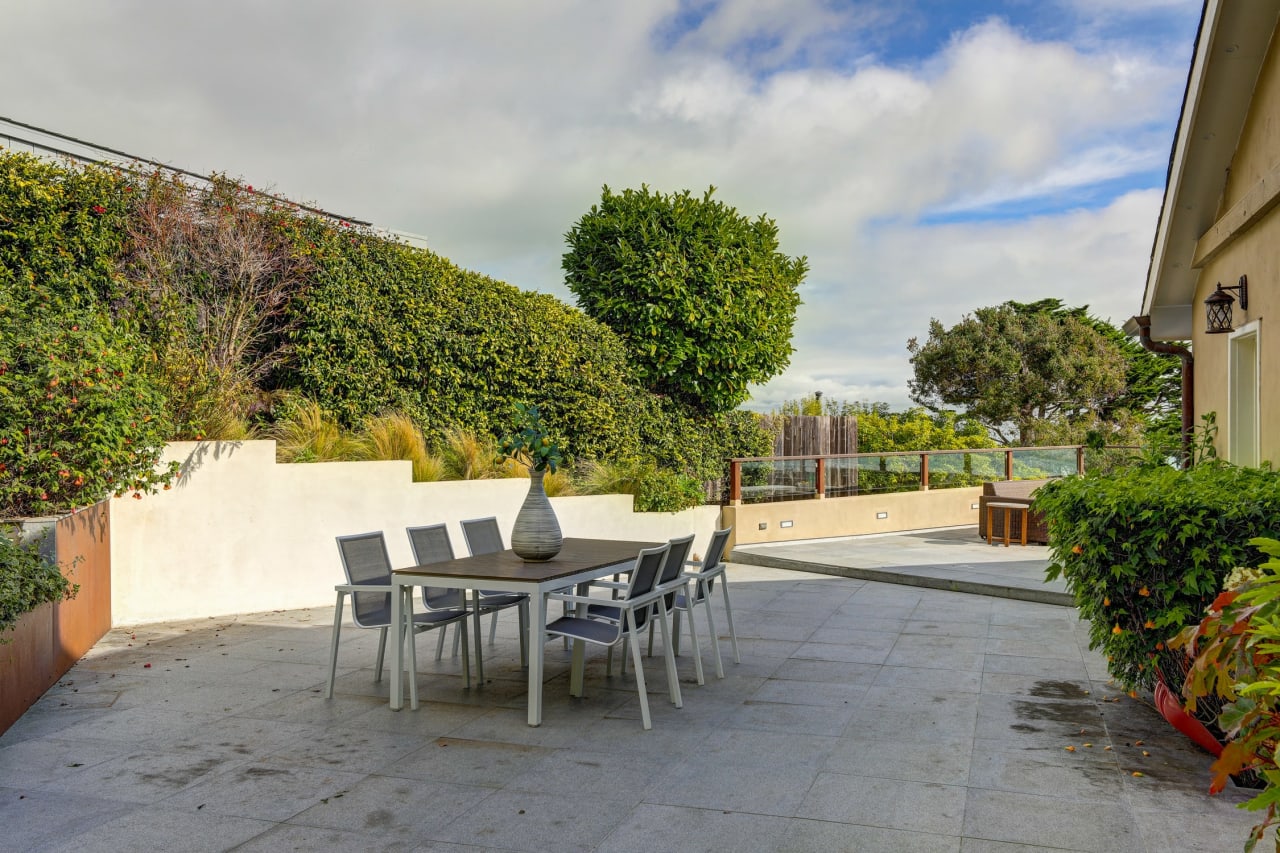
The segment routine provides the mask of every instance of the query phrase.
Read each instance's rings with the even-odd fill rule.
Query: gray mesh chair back
[[[387,586],[391,583],[392,568],[382,533],[375,532],[341,537],[337,541],[345,574],[349,584]],[[362,627],[377,627],[390,621],[390,592],[353,592],[352,612],[355,623]]]
[[[709,570],[719,565],[722,561],[729,537],[732,531],[732,525],[728,528],[714,531],[705,556],[701,564],[702,570]],[[708,578],[706,585],[698,585],[694,594],[697,601],[701,601],[704,596],[710,593],[714,586],[715,576]]]
[[[635,599],[647,594],[656,589],[661,576],[662,568],[665,563],[666,549],[648,549],[640,552],[627,589],[626,599]],[[652,606],[635,611],[635,626],[638,631],[645,627],[652,612]],[[619,640],[625,628],[625,623],[619,620]]]
[[[499,552],[504,550],[503,541],[496,517],[462,520],[461,525],[470,553],[476,555]]]
[[[661,570],[658,582],[659,586],[668,586],[677,581],[682,573],[694,540],[695,536],[691,534],[686,537],[677,538],[669,540],[669,550]],[[666,597],[666,604],[669,611],[672,607],[675,591],[673,589]]]
[[[445,524],[413,527],[407,529],[416,564],[427,565],[451,560],[455,557]],[[465,590],[424,586],[422,591],[424,605],[430,609],[461,608],[465,603]]]

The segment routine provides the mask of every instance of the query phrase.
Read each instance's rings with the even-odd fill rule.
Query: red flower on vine
[[[100,215],[105,213],[107,208],[103,207],[105,206],[94,204],[91,209],[93,213]]]

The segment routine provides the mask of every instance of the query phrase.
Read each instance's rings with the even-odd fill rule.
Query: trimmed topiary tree
[[[569,248],[562,261],[567,283],[584,312],[605,324],[623,339],[644,384],[654,393],[667,396],[697,412],[711,414],[729,411],[746,401],[748,384],[763,382],[783,371],[790,361],[792,328],[800,301],[797,290],[807,271],[807,260],[780,253],[777,224],[763,215],[753,220],[712,198],[714,187],[697,199],[687,191],[669,195],[652,192],[646,186],[614,195],[606,185],[599,201],[565,235]]]

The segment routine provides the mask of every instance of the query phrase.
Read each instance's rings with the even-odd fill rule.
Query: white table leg
[[[540,589],[536,589],[530,594],[531,612],[529,622],[529,649],[528,722],[529,726],[540,726],[542,719],[542,702],[544,647],[544,632],[546,625],[546,594]]]
[[[572,650],[570,680],[570,695],[576,697],[582,697],[584,692],[585,649],[587,643],[575,639],[572,644]],[[577,602],[574,609],[574,616],[579,617],[586,615],[586,605]],[[590,584],[579,584],[576,588],[577,595],[589,595]]]
[[[481,594],[479,589],[472,590],[473,598],[473,635],[475,639],[476,653],[476,664],[478,684],[482,687],[485,683],[483,669],[483,657],[481,653],[481,646],[483,642],[483,638],[481,630],[480,609]]]
[[[390,709],[400,711],[402,704],[404,653],[404,641],[402,603],[402,586],[393,574],[392,579],[391,612],[390,616],[394,639],[392,659],[390,691]]]

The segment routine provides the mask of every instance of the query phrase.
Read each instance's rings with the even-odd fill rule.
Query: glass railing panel
[[[816,461],[812,459],[792,460],[774,460],[742,463],[741,478],[742,499],[743,503],[755,503],[810,499],[816,497]]]
[[[860,457],[855,460],[857,464],[857,494],[875,494],[919,490],[921,486],[920,463],[920,455],[896,456],[880,456]]]
[[[1004,451],[974,451],[963,453],[929,453],[929,481],[930,489],[956,488],[979,485],[997,479],[1004,479]]]
[[[1077,473],[1077,457],[1074,447],[1059,449],[1030,449],[1013,451],[1013,479],[1038,479],[1067,476]]]

